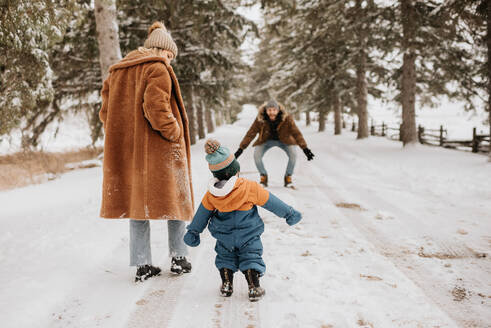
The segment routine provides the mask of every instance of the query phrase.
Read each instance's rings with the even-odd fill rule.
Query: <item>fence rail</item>
[[[476,129],[474,126],[472,140],[456,139],[448,139],[448,131],[442,126],[438,129],[427,129],[420,125],[418,128],[418,139],[421,144],[423,144],[444,147],[444,148],[469,150],[475,153],[482,152],[489,152],[490,139],[490,135],[482,134],[478,134]],[[383,122],[379,125],[374,125],[372,121],[370,128],[370,132],[372,136],[378,136],[387,137],[393,140],[402,141],[401,135],[402,125],[398,127],[391,127]],[[351,130],[356,132],[356,123],[352,122]]]

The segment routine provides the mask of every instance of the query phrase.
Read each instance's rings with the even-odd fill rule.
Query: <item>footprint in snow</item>
[[[375,219],[380,220],[393,220],[394,218],[395,217],[391,214],[387,212],[382,211],[378,211],[376,215],[375,214]]]

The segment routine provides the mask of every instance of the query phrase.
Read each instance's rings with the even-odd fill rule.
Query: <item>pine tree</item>
[[[357,18],[358,22],[353,21],[356,33],[356,43],[358,50],[358,54],[356,58],[356,112],[358,116],[358,123],[357,138],[361,139],[369,137],[368,126],[367,95],[367,83],[366,74],[367,58],[366,47],[369,31],[369,25],[364,22],[368,17],[366,8],[362,8],[362,0],[357,0],[356,3],[353,17]],[[359,23],[361,19],[363,23]]]
[[[485,15],[483,15],[486,19],[486,34],[487,56],[487,84],[488,100],[487,105],[488,117],[488,121],[490,133],[490,139],[491,137],[491,4],[487,1],[483,1],[483,7],[485,3],[486,8]],[[488,159],[491,163],[491,139],[490,141]]]
[[[360,29],[368,30],[370,26],[375,24],[376,12],[369,15],[364,15],[371,10],[377,9],[373,1],[369,1],[370,6],[362,7],[353,7],[352,3],[328,0],[314,2],[298,0],[294,6],[289,3],[265,2],[270,23],[266,24],[265,31],[267,42],[259,49],[258,62],[264,62],[269,74],[262,74],[268,81],[266,87],[290,104],[295,103],[306,111],[319,111],[320,119],[320,130],[322,130],[324,122],[323,116],[333,108],[342,110],[346,107],[354,109],[359,102],[362,114],[360,121],[366,122],[366,94],[369,93],[380,98],[380,92],[376,87],[377,80],[367,80],[365,70],[368,70],[371,75],[378,76],[386,71],[379,65],[370,59],[365,52],[373,48],[375,43],[369,32],[361,41],[359,35]],[[342,123],[340,113],[335,115],[338,125]]]
[[[240,109],[232,98],[232,93],[239,82],[240,72],[244,69],[239,48],[248,30],[254,30],[254,24],[236,13],[236,8],[240,5],[240,1],[231,1],[223,2],[218,0],[202,1],[198,0],[188,1],[180,0],[164,2],[158,2],[118,0],[121,43],[124,54],[142,45],[147,33],[147,28],[156,20],[162,21],[170,32],[178,47],[180,53],[172,64],[180,83],[189,117],[190,131],[192,143],[196,140],[197,116],[194,111],[203,103],[208,108],[214,108],[225,113],[224,117],[234,118]]]
[[[415,115],[416,87],[416,76],[415,67],[416,53],[415,44],[417,24],[416,17],[416,10],[411,0],[401,0],[400,18],[402,22],[403,31],[402,48],[403,56],[402,75],[401,92],[402,114],[402,119],[401,138],[404,145],[411,143],[415,143],[418,141],[417,136]]]
[[[475,52],[473,40],[468,37],[469,33],[463,29],[459,16],[452,11],[452,6],[459,2],[449,2],[414,0],[400,0],[397,6],[389,6],[388,9],[393,11],[393,17],[398,17],[394,22],[393,29],[399,31],[400,35],[395,41],[393,47],[401,52],[403,59],[403,63],[400,69],[395,71],[392,77],[401,93],[397,98],[401,102],[403,109],[402,138],[404,145],[417,141],[415,118],[415,108],[417,103],[424,105],[434,105],[438,97],[445,96],[450,99],[465,100],[468,109],[475,108],[475,99],[479,93],[474,80],[482,66],[479,63],[481,55]]]
[[[62,38],[71,16],[71,12],[76,10],[74,0],[55,1],[47,0],[34,1],[20,0],[13,0],[5,3],[0,7],[0,50],[2,54],[0,62],[0,135],[8,133],[15,128],[20,128],[24,133],[24,145],[29,147],[29,140],[33,134],[37,133],[38,122],[55,97],[53,83],[54,77],[49,55],[50,48]]]
[[[54,45],[49,53],[55,77],[54,83],[55,97],[52,107],[60,109],[57,119],[62,119],[66,115],[72,113],[84,113],[91,129],[91,137],[93,145],[102,135],[102,126],[98,115],[101,103],[100,94],[102,83],[102,77],[96,28],[95,12],[90,0],[77,0],[78,11],[72,17],[62,41]]]
[[[485,109],[488,113],[488,122],[491,136],[491,44],[491,5],[489,0],[481,0],[477,1],[469,0],[450,2],[447,6],[451,12],[459,17],[461,25],[465,26],[467,34],[472,36],[474,42],[472,46],[475,55],[475,66],[480,68],[478,72],[479,79],[474,79],[469,87],[470,88],[481,91],[486,94],[487,99],[482,99],[484,103]],[[490,142],[489,155],[489,160],[491,163],[491,144]]]

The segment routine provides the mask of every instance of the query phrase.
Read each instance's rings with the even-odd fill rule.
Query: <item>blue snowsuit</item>
[[[235,272],[239,270],[243,272],[248,269],[253,269],[263,275],[265,271],[265,265],[262,258],[263,248],[260,237],[264,230],[264,224],[258,213],[257,204],[279,216],[285,218],[288,225],[293,225],[300,221],[301,217],[300,213],[267,191],[255,182],[242,178],[232,177],[231,179],[219,181],[215,179],[210,183],[209,190],[205,195],[184,237],[184,241],[188,246],[197,247],[201,241],[199,235],[207,226],[213,237],[217,240],[215,248],[216,256],[215,264],[218,269],[227,268]]]

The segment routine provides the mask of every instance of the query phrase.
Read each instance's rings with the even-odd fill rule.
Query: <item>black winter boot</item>
[[[161,271],[160,267],[155,267],[151,265],[145,265],[141,266],[138,266],[137,269],[136,273],[135,282],[139,282],[146,280],[151,277],[154,276],[160,275]]]
[[[265,291],[264,288],[260,287],[259,278],[259,272],[253,269],[249,269],[243,272],[246,278],[248,284],[249,292],[248,294],[250,302],[254,302],[259,300],[265,295]]]
[[[220,274],[222,281],[222,285],[220,289],[220,291],[221,295],[225,297],[229,297],[232,295],[233,291],[233,278],[234,272],[231,270],[227,268],[221,268],[220,270]]]
[[[174,273],[179,274],[191,272],[192,267],[191,263],[187,261],[186,257],[182,256],[178,256],[176,257],[172,257],[170,271]]]

